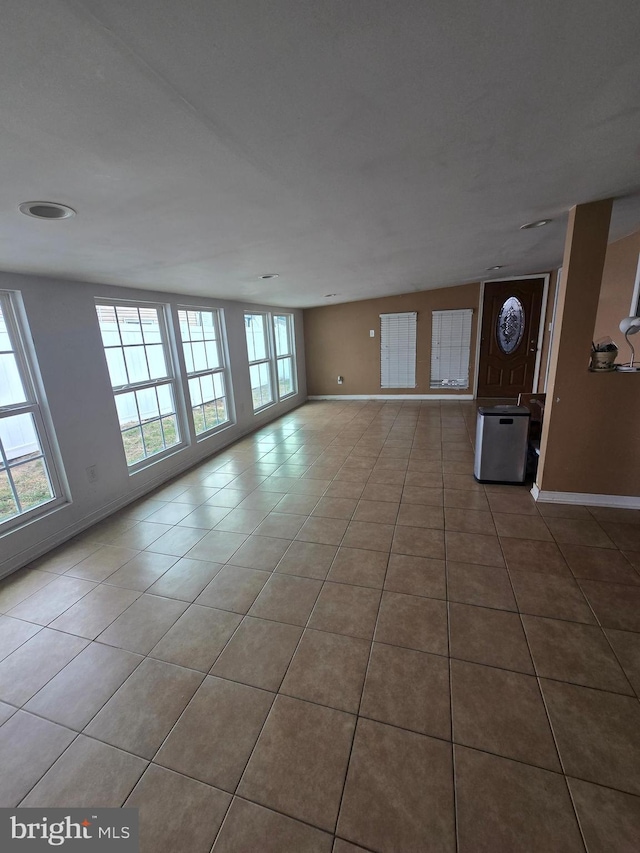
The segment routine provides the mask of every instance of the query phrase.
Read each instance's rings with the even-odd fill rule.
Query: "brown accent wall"
[[[610,244],[607,249],[594,334],[594,340],[607,336],[611,337],[620,349],[619,362],[629,358],[629,350],[619,329],[619,323],[629,313],[640,251],[640,230],[627,237]]]
[[[476,337],[480,284],[475,283],[459,286],[313,308],[304,310],[305,347],[307,370],[307,391],[310,396],[337,395],[424,394],[447,394],[472,393],[475,373]],[[470,384],[467,390],[430,390],[431,312],[435,310],[461,309],[471,307],[474,311],[471,345]],[[417,342],[416,389],[380,389],[380,313],[418,311]],[[339,385],[336,378],[340,375],[344,377],[344,383]],[[376,337],[369,337],[373,328]]]
[[[572,209],[570,214],[552,347],[552,355],[537,482],[540,490],[627,496],[638,496],[640,481],[640,374],[595,374],[588,371],[590,344],[599,302],[600,289],[605,261],[611,206],[611,200],[582,205]]]

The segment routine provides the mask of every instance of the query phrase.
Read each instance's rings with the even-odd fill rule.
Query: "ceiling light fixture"
[[[520,230],[522,230],[542,227],[552,222],[552,219],[544,219],[532,222],[520,226]]]
[[[262,280],[269,280],[274,279],[279,277],[279,274],[275,274],[271,273],[273,274],[264,274],[260,276],[261,281]]]
[[[488,271],[493,271],[497,270],[502,269],[502,265],[495,265],[485,269]]]
[[[19,208],[20,212],[30,217],[47,220],[54,220],[67,219],[76,215],[76,211],[65,205],[53,202],[43,201],[30,201],[19,204]]]

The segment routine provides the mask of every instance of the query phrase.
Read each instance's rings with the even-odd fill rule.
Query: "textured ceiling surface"
[[[20,272],[293,306],[349,300],[545,270],[560,264],[568,209],[574,204],[616,196],[611,238],[622,237],[640,226],[640,4],[635,0],[524,3],[519,0],[392,0],[5,0],[0,38],[0,173],[0,268]],[[79,215],[68,221],[42,222],[18,214],[18,204],[27,200],[53,200],[73,206]],[[520,224],[545,217],[555,220],[546,228],[520,231]],[[258,276],[275,272],[281,277],[266,283]],[[504,265],[499,274],[484,271],[495,264]]]

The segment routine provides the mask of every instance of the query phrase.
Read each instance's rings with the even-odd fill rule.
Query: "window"
[[[245,313],[245,327],[254,412],[296,393],[296,378],[294,344],[294,319],[292,314]]]
[[[273,321],[278,387],[278,395],[280,400],[296,393],[296,380],[293,335],[293,314],[274,314]]]
[[[248,354],[250,378],[254,412],[274,403],[274,393],[271,368],[271,359],[268,329],[268,314],[246,313],[245,318],[245,326]]]
[[[220,312],[216,310],[202,310],[180,309],[178,313],[180,329],[195,429],[197,436],[209,433],[221,426],[230,422],[230,409],[227,390],[228,384],[221,333]]]
[[[432,315],[431,377],[430,388],[468,388],[469,382],[470,343],[473,309],[456,310],[434,311]]]
[[[140,304],[110,304],[99,302],[97,306],[97,314],[117,409],[126,459],[130,470],[137,470],[147,459],[164,453],[182,443],[176,405],[175,382],[168,343],[164,309],[160,305]]]
[[[33,379],[34,374],[24,346],[13,294],[0,291],[0,526],[18,524],[62,502],[64,498],[47,439],[45,427]]]
[[[416,334],[417,312],[404,312],[380,314],[381,327],[380,344],[381,372],[381,388],[416,388]]]

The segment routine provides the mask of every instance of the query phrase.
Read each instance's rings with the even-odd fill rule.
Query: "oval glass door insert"
[[[496,331],[498,344],[502,352],[508,355],[514,352],[518,347],[523,338],[525,326],[525,313],[523,305],[517,297],[510,296],[504,302],[498,314]]]

